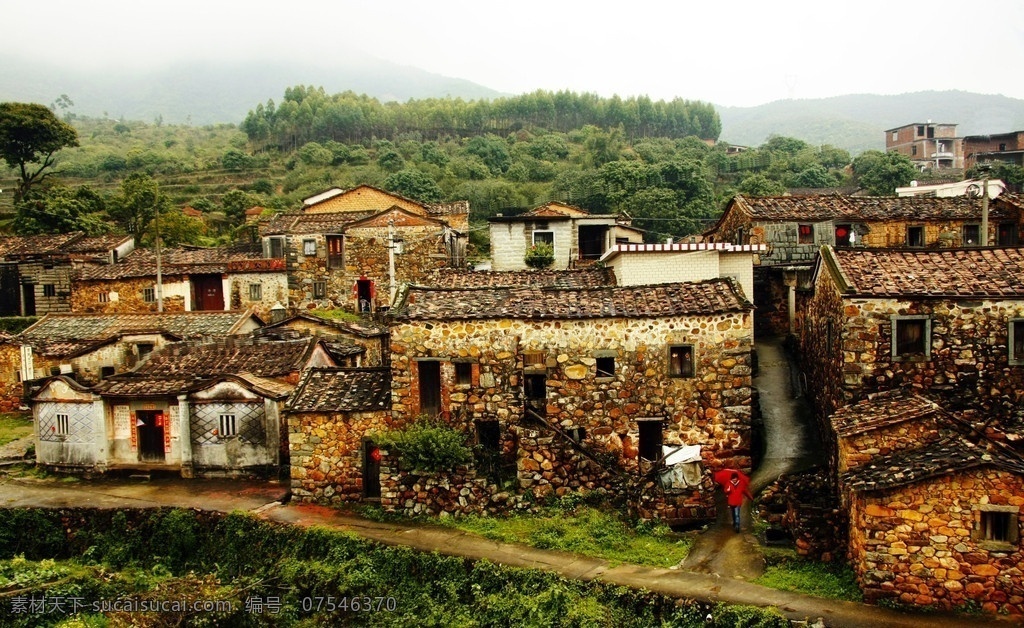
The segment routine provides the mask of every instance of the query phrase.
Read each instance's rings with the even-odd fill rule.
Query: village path
[[[755,495],[783,474],[804,468],[815,461],[812,444],[810,411],[796,384],[798,372],[786,353],[782,337],[771,337],[757,343],[758,373],[753,382],[759,393],[761,414],[763,419],[765,453],[751,478],[750,491]],[[691,552],[678,566],[680,570],[714,575],[718,577],[745,580],[755,579],[764,572],[764,564],[757,540],[751,532],[750,503],[745,504],[742,513],[744,533],[736,534],[732,528],[731,516],[723,495],[720,491],[715,498],[719,517],[710,527],[699,535]]]

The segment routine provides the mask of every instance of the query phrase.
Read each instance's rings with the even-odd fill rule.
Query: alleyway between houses
[[[795,395],[795,382],[798,372],[786,354],[781,337],[772,337],[757,342],[758,376],[754,378],[754,386],[758,389],[764,429],[764,455],[751,476],[750,492],[755,495],[783,474],[805,468],[816,461],[811,432],[812,418],[804,397]],[[764,566],[757,540],[751,532],[750,503],[746,503],[742,510],[743,534],[733,532],[730,511],[720,490],[716,497],[719,518],[701,534],[687,558],[679,566],[680,570],[709,574],[722,578],[752,580],[763,574]]]

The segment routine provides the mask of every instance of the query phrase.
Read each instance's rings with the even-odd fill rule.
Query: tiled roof
[[[128,373],[114,376],[105,379],[92,388],[95,393],[110,397],[159,397],[174,396],[207,388],[218,382],[232,380],[240,383],[261,395],[272,398],[282,399],[288,396],[294,388],[291,384],[266,379],[247,373],[231,374],[223,373],[201,376],[176,375],[166,376],[147,374]]]
[[[194,274],[229,272],[231,264],[256,260],[264,260],[261,245],[257,243],[249,243],[213,248],[186,247],[162,249],[161,254],[161,273],[167,277]],[[156,275],[156,258],[155,251],[148,249],[137,249],[115,264],[86,267],[79,270],[77,278],[82,281],[111,280],[138,277],[150,277]]]
[[[108,235],[83,237],[73,242],[64,249],[68,252],[73,253],[96,254],[105,254],[132,239],[132,236],[120,234],[110,234]]]
[[[19,337],[44,355],[57,356],[68,356],[75,355],[98,343],[104,343],[128,333],[167,333],[178,338],[191,339],[206,336],[223,336],[233,334],[238,327],[251,316],[251,312],[231,311],[218,312],[210,311],[194,312],[117,314],[49,314],[24,331]]]
[[[399,320],[478,319],[508,318],[560,320],[602,318],[639,318],[699,315],[750,310],[753,306],[739,295],[728,279],[713,279],[698,283],[677,283],[624,287],[613,286],[594,288],[541,288],[528,286],[467,289],[447,289],[410,286],[398,306],[395,316]]]
[[[981,199],[962,197],[858,197],[835,195],[769,197],[748,197],[738,194],[729,206],[735,205],[756,220],[767,221],[813,221],[836,220],[863,221],[918,220],[979,219],[981,215]],[[990,203],[990,218],[997,219],[1010,216],[999,203]]]
[[[0,236],[0,258],[7,258],[16,256],[47,255],[65,253],[69,244],[83,238],[83,234],[79,231],[66,234],[55,234],[20,236]]]
[[[330,341],[332,342],[325,342],[324,345],[327,351],[336,362],[340,362],[346,358],[364,354],[367,350],[364,346],[353,343]]]
[[[170,376],[204,376],[219,373],[251,373],[260,377],[282,377],[299,371],[304,365],[316,341],[311,337],[286,341],[275,341],[262,338],[228,337],[212,342],[181,342],[167,345],[151,355],[133,372],[139,374]]]
[[[472,271],[456,269],[439,269],[432,272],[422,281],[426,285],[443,288],[467,288],[521,286],[574,288],[606,286],[616,285],[613,268],[608,267],[600,268],[594,267],[577,270],[535,270],[513,271]]]
[[[285,212],[276,214],[270,219],[259,222],[259,230],[261,235],[294,235],[337,234],[342,233],[349,223],[372,216],[376,211],[367,212],[331,212],[307,214],[300,212]]]
[[[288,410],[292,412],[343,412],[389,410],[391,406],[390,368],[340,369],[312,368],[305,373],[288,404]]]
[[[325,318],[303,312],[278,322],[270,324],[262,328],[258,333],[269,334],[288,327],[296,319],[304,320],[336,328],[340,331],[367,338],[382,336],[388,333],[387,327],[378,325],[365,320],[355,321],[349,321]]]
[[[825,246],[823,258],[828,266],[837,265],[846,294],[873,297],[959,297],[982,298],[1024,298],[1024,249],[1012,248],[912,250],[854,249],[834,249]]]
[[[922,419],[934,415],[933,421],[945,419],[946,415],[937,404],[921,396],[902,390],[893,390],[870,395],[868,399],[838,409],[831,417],[832,426],[839,436],[848,436],[865,432],[915,419]]]
[[[856,491],[865,491],[885,489],[916,483],[928,479],[983,466],[994,466],[1019,475],[1024,475],[1024,462],[1010,453],[998,448],[989,450],[960,437],[952,437],[917,449],[907,450],[876,458],[843,474],[841,479],[845,485]]]

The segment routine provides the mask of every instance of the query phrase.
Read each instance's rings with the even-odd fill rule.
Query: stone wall
[[[567,456],[564,438],[525,417],[524,376],[543,374],[546,385],[545,422],[567,432],[579,427],[583,448],[609,457],[611,475],[639,475],[640,419],[662,419],[661,435],[664,445],[701,445],[704,467],[709,471],[724,467],[750,468],[751,369],[752,325],[750,314],[725,314],[681,318],[538,321],[503,320],[477,321],[398,322],[392,331],[392,407],[397,416],[414,417],[420,413],[419,372],[424,361],[440,361],[442,411],[450,425],[469,431],[475,430],[475,421],[499,421],[502,442],[517,443],[514,454],[519,470],[520,489],[536,494],[607,486],[610,480],[589,464],[583,466],[575,453]],[[695,356],[695,376],[688,378],[668,376],[668,350],[670,345],[693,345]],[[469,361],[474,367],[471,384],[459,384],[455,381],[457,361]],[[598,377],[596,370],[597,358],[614,360],[614,375]],[[713,512],[713,492],[702,492],[704,512]],[[523,429],[537,430],[539,435],[526,437]]]
[[[149,301],[144,300],[144,289],[155,287],[155,277],[144,277],[97,281],[75,281],[71,297],[71,311],[78,313],[89,313],[104,314],[158,312],[157,300]],[[163,306],[165,312],[185,312],[188,306],[186,296],[189,290],[189,285],[186,277],[164,276],[162,280],[164,293]]]
[[[20,367],[21,363],[20,344],[16,342],[0,342],[0,412],[9,412],[16,411],[22,404],[23,387],[20,378]]]
[[[945,299],[908,301],[889,299],[844,299],[843,361],[843,399],[847,404],[871,392],[906,387],[922,392],[948,409],[974,408],[987,412],[992,416],[1013,416],[1024,404],[1024,366],[1009,366],[1007,348],[1009,319],[1024,317],[1024,303],[1017,301],[953,301]],[[925,315],[931,318],[930,358],[892,360],[892,315]]]
[[[381,507],[388,512],[398,512],[408,516],[441,516],[473,514],[495,514],[504,513],[517,507],[527,507],[520,497],[503,491],[483,477],[478,476],[477,471],[470,467],[459,467],[449,472],[428,472],[402,469],[398,463],[397,458],[382,450],[381,473]]]
[[[287,308],[289,296],[287,274],[282,272],[263,272],[233,273],[227,274],[229,288],[224,300],[229,310],[245,310],[251,307],[259,318],[265,321],[270,321],[270,309],[279,302]],[[251,299],[251,287],[254,283],[259,285],[260,299]]]
[[[950,610],[961,608],[969,601],[979,605],[986,613],[1024,614],[1024,558],[1019,539],[1019,510],[1024,503],[1024,479],[989,466],[940,477],[887,491],[856,493],[850,499],[850,559],[867,602],[888,598],[907,604]],[[1018,528],[1017,540],[1013,543],[988,542],[977,539],[983,508],[995,506],[1014,512],[1013,522]]]
[[[800,473],[784,475],[768,486],[758,495],[757,505],[759,518],[768,524],[772,541],[776,542],[785,539],[793,542],[798,555],[809,559],[831,562],[844,556],[846,551],[848,521],[845,511],[840,508],[833,483],[825,469],[815,468]]]
[[[300,501],[334,504],[361,500],[363,496],[362,446],[364,436],[372,437],[374,433],[396,428],[400,424],[392,419],[391,412],[358,412],[354,413],[291,413],[287,414],[292,495]]]
[[[388,227],[353,227],[346,230],[345,249],[345,274],[343,281],[348,287],[347,299],[343,302],[347,308],[356,311],[356,303],[352,291],[352,285],[363,275],[376,282],[376,308],[390,305],[390,286],[388,244]],[[446,265],[447,257],[441,239],[442,228],[438,225],[402,226],[395,224],[395,237],[402,240],[404,251],[395,255],[396,285],[404,283],[422,283],[430,272]]]
[[[914,448],[939,440],[943,436],[935,414],[894,424],[847,436],[838,436],[838,469],[840,473],[869,462],[875,457],[886,456],[892,453]]]

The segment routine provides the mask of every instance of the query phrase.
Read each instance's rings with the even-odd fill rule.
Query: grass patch
[[[766,553],[767,566],[765,572],[755,583],[775,589],[803,593],[825,598],[857,602],[862,602],[862,594],[857,585],[853,571],[846,564],[836,563],[823,563],[796,558],[795,552],[784,553],[779,551]]]
[[[614,514],[597,508],[580,506],[568,512],[554,508],[536,514],[501,517],[470,516],[446,519],[443,524],[501,542],[523,544],[542,549],[564,551],[607,560],[614,563],[628,563],[664,567],[676,565],[686,557],[693,543],[692,537],[675,534],[667,526],[646,524],[633,527]]]
[[[32,435],[33,431],[33,425],[31,415],[24,413],[0,413],[0,446],[5,445],[17,439]]]
[[[348,322],[360,322],[361,320],[360,316],[354,313],[341,309],[321,310],[323,309],[314,309],[305,311],[310,314],[328,320],[336,320]]]

